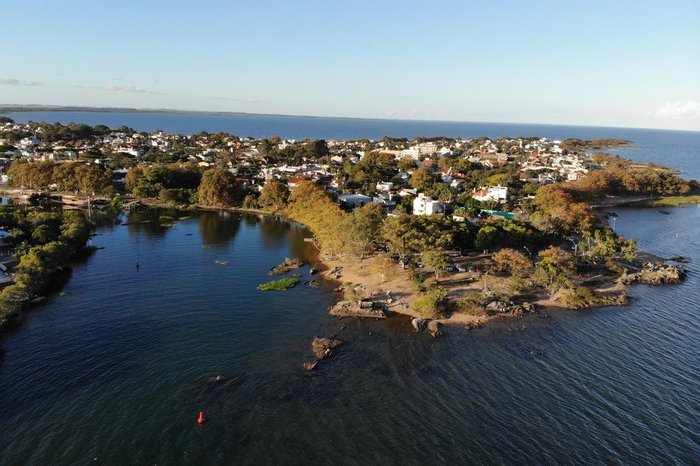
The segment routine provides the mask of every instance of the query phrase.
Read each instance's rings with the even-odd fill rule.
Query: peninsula
[[[18,123],[0,117],[0,180],[11,198],[30,201],[45,198],[73,204],[140,204],[181,208],[238,209],[287,217],[308,226],[321,255],[322,276],[336,281],[343,300],[330,310],[334,315],[380,317],[394,312],[426,320],[475,326],[495,317],[521,315],[545,307],[578,308],[626,304],[626,287],[633,283],[661,284],[683,280],[684,268],[651,258],[640,259],[634,240],[619,236],[608,222],[615,214],[592,205],[610,206],[633,201],[655,202],[672,195],[674,204],[700,201],[698,182],[681,179],[673,170],[653,164],[642,164],[600,152],[604,148],[626,146],[630,141],[613,139],[560,141],[536,137],[499,138],[430,138],[339,141],[242,138],[225,133],[185,135],[76,124]],[[34,212],[21,219],[13,207],[3,207],[0,223],[0,245],[19,266],[8,267],[0,297],[3,307],[0,320],[15,313],[39,294],[48,274],[26,274],[30,258],[56,241],[74,245],[62,254],[63,261],[83,246],[86,220],[77,213],[51,219],[58,235],[36,238],[45,223]],[[79,238],[65,235],[79,224]],[[284,289],[290,287],[266,284],[261,289]],[[28,285],[31,294],[17,292]]]

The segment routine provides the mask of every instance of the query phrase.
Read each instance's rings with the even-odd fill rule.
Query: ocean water
[[[273,218],[201,211],[167,229],[156,226],[160,211],[133,213],[127,226],[101,226],[93,243],[105,247],[75,269],[64,287],[66,296],[55,295],[28,313],[27,321],[0,340],[0,464],[404,464],[465,463],[498,464],[698,464],[700,459],[700,285],[696,266],[700,258],[700,206],[687,206],[663,214],[655,209],[618,209],[617,231],[638,240],[641,249],[666,257],[681,255],[691,258],[689,279],[676,287],[633,287],[630,307],[550,312],[548,319],[536,317],[502,321],[471,331],[451,327],[443,339],[412,333],[408,318],[398,317],[380,321],[337,320],[327,315],[327,307],[337,298],[324,283],[320,288],[300,286],[282,293],[258,292],[256,285],[269,279],[267,269],[294,255],[313,263],[315,254],[303,240],[305,229]],[[683,139],[694,133],[652,132],[634,141],[650,141],[647,150],[665,154],[671,165],[697,177],[697,146]],[[346,343],[312,375],[303,371],[301,364],[311,358],[310,345],[315,335],[338,337]],[[201,409],[209,420],[201,427],[194,422]],[[298,271],[303,282],[312,278],[306,267]]]

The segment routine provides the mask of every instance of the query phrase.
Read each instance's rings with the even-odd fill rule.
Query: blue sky
[[[45,1],[21,0],[0,3],[4,21],[0,50],[0,103],[108,106],[411,119],[573,124],[667,128],[700,130],[700,0],[480,1],[231,1]]]

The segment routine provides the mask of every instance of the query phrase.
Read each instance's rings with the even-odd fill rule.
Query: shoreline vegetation
[[[47,290],[60,274],[69,271],[71,262],[92,252],[92,248],[86,246],[89,239],[92,226],[83,213],[78,211],[56,212],[23,211],[0,205],[0,225],[8,229],[8,234],[2,238],[4,244],[11,243],[16,245],[13,258],[8,262],[12,267],[12,283],[4,287],[0,292],[0,328],[21,317],[22,311],[42,300]]]
[[[417,331],[428,327],[435,336],[441,331],[429,322],[463,325],[471,329],[497,317],[517,317],[549,308],[577,309],[628,304],[627,287],[635,283],[660,284],[681,282],[685,268],[657,259],[639,259],[635,241],[618,235],[607,223],[616,214],[593,208],[662,199],[668,206],[700,199],[699,183],[683,180],[672,169],[587,151],[628,146],[630,141],[615,139],[549,141],[543,138],[459,139],[433,138],[338,141],[239,138],[223,133],[189,136],[134,132],[128,128],[37,123],[18,125],[6,118],[0,121],[0,146],[13,155],[5,171],[14,191],[40,193],[68,192],[79,198],[104,198],[107,205],[128,209],[138,205],[183,209],[219,209],[280,216],[307,226],[314,237],[309,239],[320,252],[322,278],[335,281],[343,304],[329,310],[339,316],[378,317],[395,313],[410,316]],[[68,222],[64,229],[81,231],[77,238],[66,234],[61,223],[54,234],[34,239],[45,226],[33,219],[12,220],[19,210],[7,207],[0,222],[20,263],[13,270],[15,283],[0,292],[6,306],[24,307],[46,286],[47,280],[84,246],[90,231],[84,215],[67,212],[52,220]],[[287,260],[270,273],[282,278],[259,285],[260,290],[282,291],[299,284],[298,277],[282,277],[299,265]],[[43,251],[55,242],[68,245],[54,256]],[[162,227],[172,226],[181,216],[160,218]],[[37,271],[29,264],[36,256],[43,262]],[[18,149],[29,144],[32,151]]]

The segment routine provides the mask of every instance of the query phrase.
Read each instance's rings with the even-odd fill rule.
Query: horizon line
[[[600,128],[669,131],[698,133],[700,129],[680,129],[649,127],[623,126],[610,126],[590,124],[515,122],[511,121],[487,121],[465,120],[445,120],[437,119],[433,120],[402,118],[360,117],[350,116],[330,116],[275,113],[261,113],[234,111],[196,110],[187,110],[167,108],[150,108],[95,106],[24,104],[0,104],[0,115],[11,113],[44,112],[77,112],[81,111],[99,113],[172,113],[209,115],[238,115],[247,116],[286,117],[324,119],[385,121],[427,122],[432,123],[461,123],[494,124],[554,126]]]

